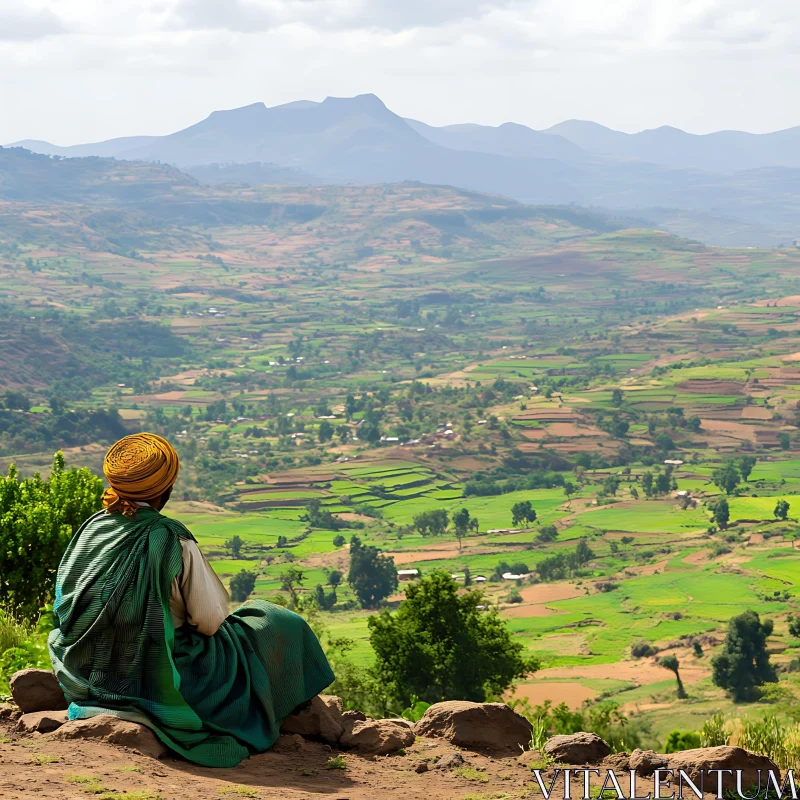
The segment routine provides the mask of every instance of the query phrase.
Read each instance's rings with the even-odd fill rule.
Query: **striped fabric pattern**
[[[180,523],[144,507],[133,518],[102,512],[90,518],[72,539],[58,570],[55,609],[57,624],[48,641],[54,670],[70,702],[69,717],[78,719],[106,713],[149,725],[166,745],[189,760],[205,766],[231,767],[252,753],[267,750],[278,737],[280,723],[294,708],[326,688],[335,678],[316,638],[303,618],[281,607],[255,600],[231,614],[213,636],[206,636],[185,626],[175,631],[169,606],[171,584],[182,568],[181,540],[194,540],[190,532]]]

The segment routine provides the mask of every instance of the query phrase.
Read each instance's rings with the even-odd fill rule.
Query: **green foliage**
[[[9,679],[17,671],[30,668],[50,669],[51,667],[47,642],[48,635],[53,626],[52,606],[47,606],[42,611],[41,615],[35,625],[30,622],[17,620],[7,609],[0,608],[0,696],[9,692]]]
[[[512,518],[512,524],[516,526],[522,523],[531,524],[535,522],[537,518],[537,514],[532,505],[530,500],[516,502],[511,508]]]
[[[552,523],[541,527],[536,537],[536,541],[542,543],[549,543],[555,541],[558,537],[558,530]]]
[[[766,643],[767,637],[772,633],[773,625],[772,620],[766,620],[762,623],[757,612],[747,611],[730,620],[722,652],[712,659],[712,680],[714,684],[726,690],[735,702],[757,699],[757,687],[766,682],[773,682],[777,680],[774,669],[770,663]]]
[[[334,589],[327,593],[325,591],[322,585],[318,584],[315,588],[313,598],[321,610],[328,611],[332,610],[337,601],[337,597],[336,590]]]
[[[800,727],[797,723],[788,724],[773,714],[768,714],[761,719],[743,719],[737,740],[737,745],[751,752],[767,756],[782,770],[795,769],[800,762]]]
[[[306,519],[311,527],[328,530],[338,531],[344,528],[352,527],[346,522],[322,507],[321,502],[316,498],[309,501],[306,507]]]
[[[717,713],[705,721],[701,733],[701,746],[706,747],[722,746],[728,744],[731,732],[726,725],[724,715]]]
[[[238,560],[241,556],[242,549],[245,543],[238,535],[234,535],[231,539],[226,540],[223,546],[230,552],[231,558]]]
[[[14,465],[10,467],[7,477],[0,477],[0,603],[15,610],[17,614],[30,618],[52,597],[56,571],[69,540],[85,520],[101,507],[102,482],[87,469],[66,469],[63,456],[59,451],[55,456],[50,477],[44,481],[38,474],[21,481]]]
[[[790,508],[790,504],[784,499],[782,499],[777,501],[774,511],[774,515],[776,519],[785,521],[787,519]]]
[[[664,747],[664,753],[673,753],[698,748],[702,746],[702,738],[700,733],[695,731],[673,730],[668,735]]]
[[[235,602],[245,602],[250,596],[254,590],[257,576],[254,572],[243,569],[230,579],[230,589],[231,599]]]
[[[444,509],[433,509],[418,514],[413,517],[413,524],[417,531],[423,536],[444,534],[448,526],[448,512]]]
[[[722,491],[729,495],[738,486],[740,479],[740,474],[733,462],[728,462],[721,467],[715,470],[712,474],[712,479],[715,485]]]
[[[788,628],[790,635],[796,638],[800,638],[800,617],[796,616],[790,616],[787,621],[788,623]]]
[[[340,534],[333,538],[333,543],[336,548],[342,547],[346,542],[345,537]]]
[[[477,607],[485,603],[483,594],[475,589],[459,595],[458,586],[445,571],[436,571],[407,589],[407,599],[394,614],[386,610],[369,619],[370,640],[376,655],[376,671],[398,699],[408,704],[412,695],[430,702],[458,699],[479,702],[503,693],[515,678],[525,676],[539,667],[538,661],[525,659],[523,644],[515,642],[496,610],[485,612]]]
[[[747,482],[751,473],[757,462],[757,457],[750,455],[744,455],[737,460],[736,465],[743,481]]]
[[[571,734],[583,731],[596,733],[608,743],[613,752],[630,751],[642,745],[642,736],[647,730],[630,723],[616,701],[607,700],[573,711],[563,702],[555,706],[548,700],[541,705],[530,707],[527,701],[513,703],[514,709],[528,719],[534,727],[534,733],[542,744],[551,735]]]
[[[713,519],[719,525],[720,529],[724,530],[727,528],[730,517],[730,510],[727,498],[721,497],[716,503],[714,508]]]
[[[379,549],[373,546],[364,545],[357,536],[353,536],[350,545],[350,565],[348,577],[348,582],[363,608],[377,608],[384,599],[398,588],[398,580],[394,559],[381,553]]]
[[[410,703],[409,707],[405,708],[402,713],[402,717],[414,723],[418,722],[424,715],[426,711],[430,708],[431,704],[418,699],[416,696],[412,695],[410,699]]]

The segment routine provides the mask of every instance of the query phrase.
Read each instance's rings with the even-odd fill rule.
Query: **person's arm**
[[[183,571],[180,577],[180,588],[186,607],[186,623],[201,633],[211,636],[215,633],[228,615],[229,596],[224,586],[200,551],[196,542],[189,540],[182,540]]]

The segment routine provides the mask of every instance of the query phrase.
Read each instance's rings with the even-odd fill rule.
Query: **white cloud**
[[[33,41],[48,36],[65,32],[65,26],[57,15],[47,8],[32,8],[21,6],[13,8],[0,6],[0,41],[11,42]]]
[[[567,118],[587,118],[628,131],[668,124],[699,132],[728,127],[761,131],[800,124],[800,113],[792,101],[800,57],[795,40],[800,24],[800,5],[794,0],[379,0],[35,0],[0,0],[0,8],[14,2],[15,12],[0,11],[0,142],[30,137],[67,143],[137,133],[166,133],[196,121],[214,110],[264,100],[267,104],[375,92],[396,112],[438,124],[472,121],[495,124],[512,119],[541,129]]]

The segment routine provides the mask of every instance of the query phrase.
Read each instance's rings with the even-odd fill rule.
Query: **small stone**
[[[336,744],[344,731],[342,701],[336,696],[315,696],[311,701],[308,707],[296,715],[291,715],[284,720],[281,726],[281,733],[298,735],[319,739],[330,744]]]
[[[67,711],[42,711],[40,712],[32,712],[21,716],[18,721],[16,726],[16,730],[23,733],[32,733],[36,732],[44,734],[52,732],[58,729],[68,721]]]
[[[69,721],[48,736],[56,740],[93,739],[131,748],[147,756],[160,758],[170,752],[149,728],[113,716],[103,714],[86,719]]]
[[[53,672],[39,669],[27,669],[16,672],[10,679],[10,690],[15,703],[24,714],[41,711],[67,710],[67,703],[62,690]]]
[[[543,748],[543,753],[557,762],[577,765],[600,763],[611,751],[607,743],[594,733],[579,732],[568,735],[556,735],[547,740]]]
[[[666,768],[668,763],[668,757],[654,752],[653,750],[644,750],[636,748],[631,754],[629,761],[629,768],[646,777],[652,775],[658,769]]]
[[[274,748],[277,750],[301,750],[305,745],[305,740],[300,734],[282,734],[274,744]]]
[[[6,703],[2,703],[0,706],[0,720],[17,720],[22,714],[21,710],[17,706]]]
[[[418,775],[429,771],[429,766],[427,762],[421,762],[415,767],[415,771]]]
[[[476,703],[464,701],[447,701],[430,706],[414,729],[418,735],[444,738],[458,746],[465,747],[519,752],[519,748],[528,745],[531,739],[532,726],[530,722],[503,703]]]
[[[435,766],[435,769],[451,769],[463,766],[468,762],[458,753],[452,753],[444,756],[438,760]]]
[[[361,754],[366,756],[377,755],[386,755],[397,751],[414,743],[415,735],[411,730],[390,720],[367,720],[348,723],[344,732],[339,742],[342,747],[355,749]]]

